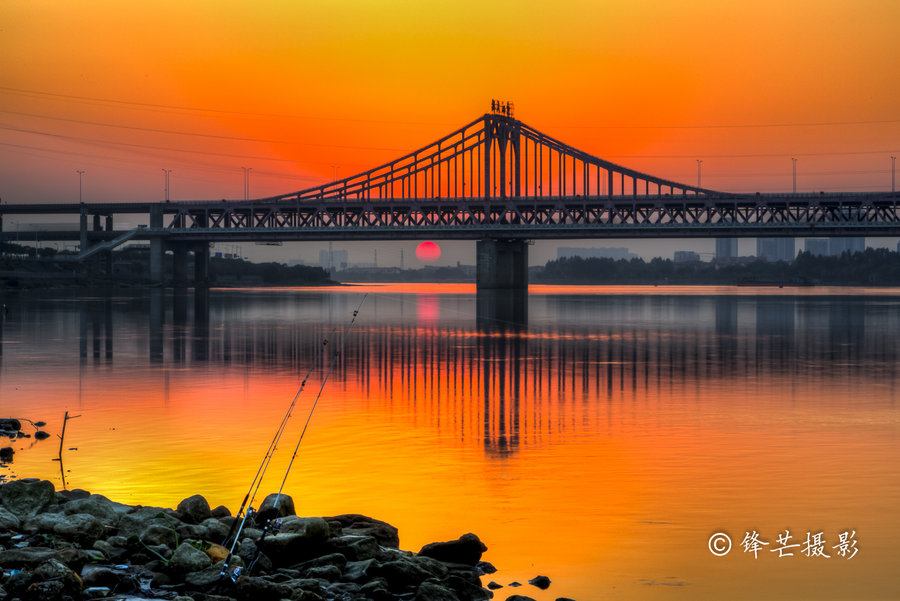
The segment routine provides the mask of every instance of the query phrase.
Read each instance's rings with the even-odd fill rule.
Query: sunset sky
[[[162,200],[165,169],[171,169],[172,200],[242,198],[242,166],[251,167],[251,197],[290,192],[362,171],[426,144],[489,111],[492,97],[515,102],[516,117],[537,129],[602,158],[660,176],[696,184],[698,159],[702,159],[702,185],[728,191],[790,191],[793,156],[798,159],[798,191],[890,190],[892,155],[900,154],[900,46],[895,39],[900,7],[895,0],[740,1],[507,1],[403,2],[381,1],[311,2],[66,2],[10,0],[0,5],[0,197],[5,202],[78,201],[78,170],[84,170],[84,201]]]

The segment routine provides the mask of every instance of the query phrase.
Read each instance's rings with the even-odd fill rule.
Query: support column
[[[209,248],[209,244],[205,242],[198,242],[193,245],[194,259],[194,275],[193,280],[195,288],[208,287],[209,283],[209,261],[210,257]]]
[[[524,325],[527,321],[527,297],[528,275],[527,244],[524,240],[493,240],[488,239],[477,241],[476,252],[476,307],[478,326],[492,329],[514,325]]]
[[[81,209],[80,220],[80,252],[84,252],[88,249],[87,228],[87,214],[86,210],[83,205]]]
[[[186,243],[180,243],[176,242],[171,244],[171,248],[173,252],[173,282],[176,287],[183,287],[187,285],[187,260],[188,248]]]
[[[164,240],[161,234],[154,232],[153,236],[150,240],[150,278],[153,283],[162,284],[164,276],[164,259],[165,249]],[[163,228],[163,216],[162,207],[158,205],[151,206],[150,217],[150,228],[154,230]]]

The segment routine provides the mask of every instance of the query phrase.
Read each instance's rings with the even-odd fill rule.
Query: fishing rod
[[[253,512],[252,506],[262,482],[262,477],[266,471],[287,424],[298,399],[315,367],[315,362],[313,362],[285,414],[252,483],[237,515],[225,540],[226,545],[232,535],[235,535],[220,574],[220,582],[224,577],[233,558],[235,548],[245,525]],[[366,293],[358,306],[342,336],[339,347],[336,351],[305,423],[284,478],[273,505],[277,513],[277,503],[280,497],[292,464],[316,406],[342,347],[347,333],[351,329],[368,294]],[[260,543],[265,538],[271,519],[267,519]],[[241,515],[249,500],[250,507],[240,520]],[[323,343],[323,350],[328,344],[328,338],[324,338]],[[259,554],[259,548],[251,566],[255,564]],[[236,579],[237,573],[232,575],[232,580]],[[237,532],[233,532],[238,523]]]
[[[340,342],[333,355],[331,363],[324,377],[316,397],[311,407],[286,470],[283,480],[272,505],[272,517],[267,516],[261,537],[257,543],[257,551],[253,560],[247,567],[248,575],[258,561],[263,542],[268,534],[274,517],[278,516],[278,502],[282,493],[304,437],[328,379],[342,351],[348,332],[352,329],[361,308],[368,295],[366,292],[353,314],[352,319],[343,333]]]
[[[258,492],[261,482],[288,422],[291,416],[296,403],[315,367],[314,361],[303,379],[301,384],[288,407],[270,444],[254,478],[244,498],[226,537],[222,544],[226,545],[235,533],[235,529],[240,522],[239,534],[242,530],[245,522],[253,512],[252,506]],[[233,551],[237,538],[236,536],[229,552],[229,558]],[[328,343],[327,336],[322,342],[324,350]],[[249,511],[245,514],[244,512],[249,503]],[[336,327],[332,332],[336,332]]]

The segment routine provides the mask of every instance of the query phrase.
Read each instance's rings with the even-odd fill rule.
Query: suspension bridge
[[[314,187],[277,196],[239,201],[222,201],[5,204],[0,207],[0,232],[4,215],[79,215],[78,229],[39,233],[42,240],[78,240],[82,259],[130,240],[150,241],[150,278],[165,281],[163,253],[174,251],[176,268],[188,251],[200,258],[194,280],[205,281],[210,242],[460,239],[477,241],[477,280],[479,289],[524,289],[527,285],[527,242],[536,239],[619,238],[866,236],[900,236],[900,193],[741,194],[718,191],[669,180],[613,163],[568,145],[514,118],[509,103],[494,102],[492,111],[432,143],[365,172]],[[150,225],[133,230],[115,230],[114,217],[129,214],[147,215]]]

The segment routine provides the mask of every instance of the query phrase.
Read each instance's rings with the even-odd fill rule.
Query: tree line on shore
[[[763,283],[767,284],[874,285],[883,286],[900,285],[900,254],[891,250],[870,248],[860,253],[844,253],[838,256],[817,256],[805,251],[801,251],[794,262],[768,262],[762,259],[746,262],[677,262],[667,259],[655,258],[649,261],[638,258],[627,260],[622,259],[573,257],[554,260],[532,274],[531,281],[536,283],[601,284],[713,284],[726,285]]]

